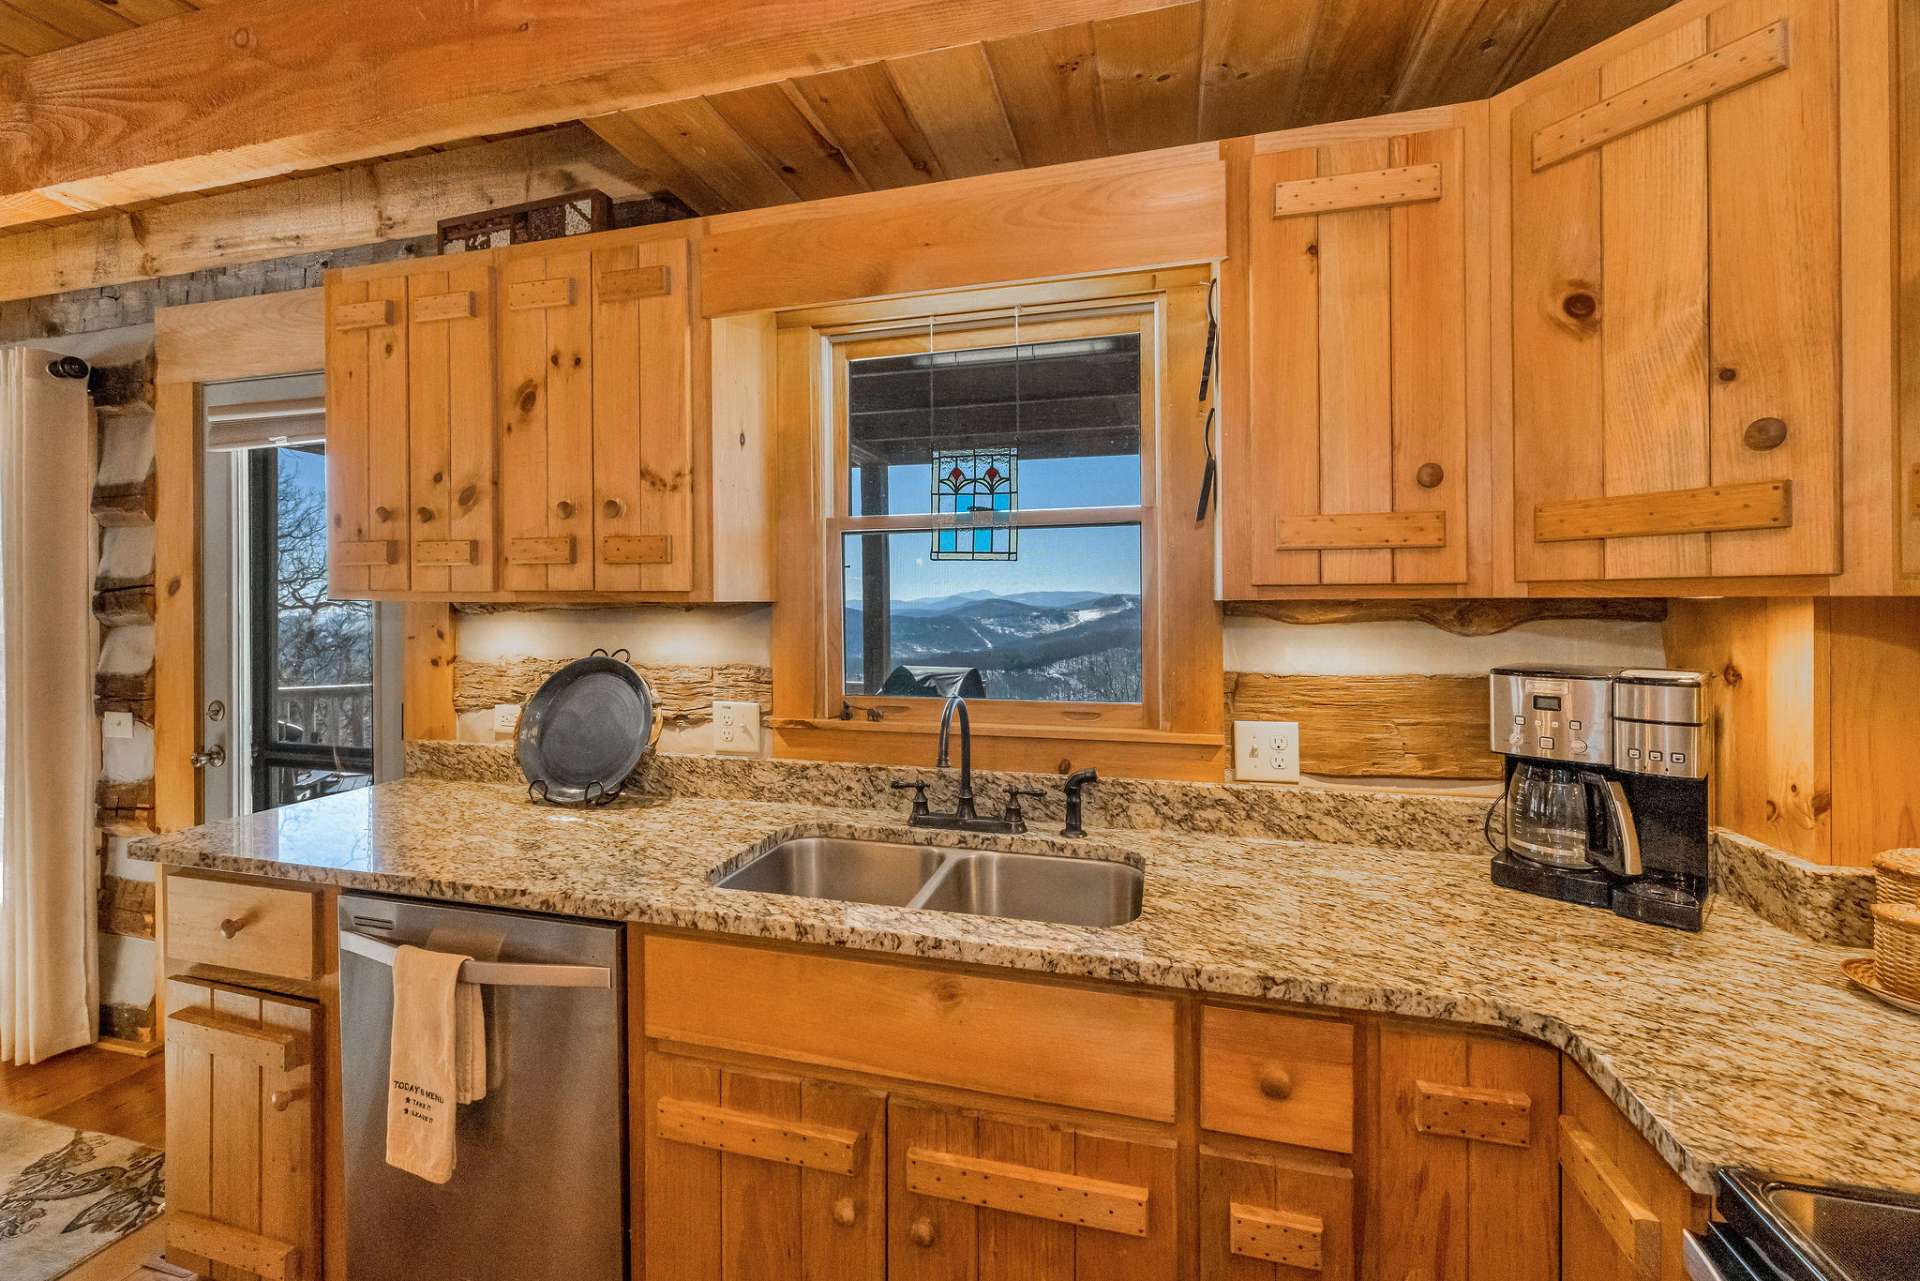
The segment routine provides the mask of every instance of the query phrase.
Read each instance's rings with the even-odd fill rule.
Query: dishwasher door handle
[[[607,967],[554,964],[491,962],[469,959],[461,967],[459,981],[483,986],[606,989],[611,986],[611,972]],[[388,967],[392,966],[397,949],[394,945],[347,929],[338,932],[341,952],[349,952]]]

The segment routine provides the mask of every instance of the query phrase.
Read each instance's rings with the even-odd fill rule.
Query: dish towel
[[[457,981],[466,956],[402,945],[396,949],[393,968],[393,1001],[386,1162],[437,1185],[449,1181],[456,1166],[455,1128],[457,1104],[483,1099],[486,1090],[484,1014],[479,987]]]

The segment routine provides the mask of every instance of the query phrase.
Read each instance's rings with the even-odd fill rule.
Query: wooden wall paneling
[[[1022,168],[1022,158],[983,45],[956,45],[888,62],[888,71],[903,102],[930,143],[946,175],[955,179]]]
[[[1023,163],[1029,167],[1085,160],[1110,154],[1092,27],[1085,23],[1007,37],[987,43],[985,52]],[[1193,141],[1191,134],[1178,142]]]
[[[409,371],[406,279],[397,275],[371,278],[367,284],[369,300],[386,302],[392,323],[367,330],[367,379],[366,496],[367,512],[366,539],[392,544],[388,562],[367,567],[367,585],[372,592],[409,590],[411,569],[410,538],[412,520],[409,487]]]
[[[1698,107],[1619,136],[1601,148],[1603,261],[1607,311],[1604,343],[1602,448],[1605,492],[1611,495],[1690,489],[1708,485],[1707,253],[1708,217],[1706,110]],[[1606,574],[1612,578],[1702,576],[1709,572],[1706,534],[1608,539],[1605,551]],[[1600,93],[1617,95],[1707,52],[1707,23],[1703,18],[1656,37],[1602,66]]]
[[[1542,8],[1528,0],[1502,0],[1491,4],[1470,0],[1439,0],[1402,68],[1393,95],[1393,110],[1404,110],[1445,101],[1465,102],[1493,97],[1500,87],[1507,66],[1543,18]]]
[[[1262,0],[1207,0],[1201,59],[1200,126],[1202,138],[1230,138],[1305,123],[1300,117],[1301,71],[1310,50],[1320,6],[1311,4],[1275,4]]]
[[[1581,71],[1518,103],[1511,109],[1509,153],[1494,159],[1510,172],[1510,213],[1512,510],[1515,572],[1519,579],[1600,579],[1605,573],[1605,546],[1599,541],[1542,546],[1534,540],[1534,510],[1540,503],[1598,496],[1604,492],[1604,347],[1600,327],[1610,305],[1602,290],[1603,252],[1600,236],[1601,158],[1596,152],[1578,156],[1537,174],[1532,170],[1531,137],[1541,126],[1599,101],[1599,73]]]
[[[1243,473],[1223,477],[1222,509],[1232,505],[1246,516],[1251,581],[1262,585],[1321,582],[1321,553],[1280,550],[1276,517],[1321,512],[1321,335],[1322,312],[1320,219],[1314,217],[1276,218],[1271,213],[1271,190],[1276,183],[1316,176],[1319,158],[1311,148],[1252,156],[1250,175],[1248,266],[1246,270],[1246,389],[1236,414],[1233,401],[1227,403],[1229,431],[1237,427],[1245,437]]]
[[[1392,335],[1390,213],[1385,209],[1360,209],[1319,218],[1317,263],[1320,294],[1320,513],[1327,514],[1384,512],[1392,509]],[[1393,552],[1383,551],[1324,551],[1320,555],[1322,583],[1379,583],[1393,580]],[[1322,175],[1380,170],[1390,166],[1390,142],[1384,138],[1333,144],[1320,149],[1319,170]]]
[[[1712,395],[1712,474],[1715,485],[1791,478],[1794,482],[1794,523],[1790,530],[1711,534],[1711,559],[1715,575],[1837,572],[1839,568],[1839,171],[1833,5],[1822,0],[1794,0],[1790,8],[1791,68],[1708,102],[1712,367],[1736,373],[1732,380],[1716,377]],[[1780,0],[1734,0],[1710,17],[1710,43],[1718,49],[1779,17]],[[1789,427],[1785,443],[1764,453],[1748,446],[1744,437],[1750,423],[1765,417],[1781,418]]]
[[[710,98],[711,106],[743,139],[759,153],[787,187],[802,200],[830,198],[869,189],[834,139],[815,118],[791,82],[747,87]]]
[[[1403,7],[1338,3],[1320,5],[1310,51],[1300,74],[1301,107],[1312,114],[1299,124],[1358,119],[1386,112],[1402,69],[1418,39],[1432,30],[1430,21],[1422,23]]]
[[[1832,862],[1835,777],[1828,745],[1828,717],[1849,714],[1830,698],[1825,675],[1831,669],[1825,637],[1816,625],[1818,605],[1810,599],[1731,599],[1715,601],[1672,601],[1665,629],[1666,659],[1677,666],[1709,673],[1715,709],[1712,799],[1715,823],[1816,863]]]
[[[793,86],[847,156],[848,161],[866,186],[877,190],[936,181],[945,177],[931,146],[902,101],[883,63],[871,63],[797,78]]]
[[[650,179],[655,186],[670,191],[697,214],[710,215],[728,211],[736,207],[705,181],[698,171],[656,140],[643,125],[639,113],[628,111],[598,116],[581,122],[597,137]]]
[[[1920,600],[1909,598],[1835,598],[1817,605],[1827,633],[1826,654],[1829,665],[1832,799],[1832,861],[1838,865],[1865,866],[1886,849],[1920,846],[1920,778],[1911,761],[1912,725],[1920,692]]]
[[[320,371],[326,366],[326,304],[322,287],[162,308],[155,315],[157,381],[192,383]]]
[[[1229,679],[1227,720],[1289,720],[1302,725],[1302,770],[1309,774],[1347,777],[1498,778],[1501,773],[1500,759],[1489,750],[1487,739],[1487,684],[1484,677],[1426,676],[1331,676],[1231,673]]]
[[[1894,87],[1883,103],[1858,90],[1843,100],[1843,128],[1853,130],[1856,113],[1865,112],[1867,119],[1890,118],[1898,146],[1891,184],[1862,182],[1858,172],[1842,189],[1842,217],[1853,224],[1860,208],[1872,210],[1897,191],[1895,236],[1886,259],[1874,264],[1880,271],[1848,274],[1849,281],[1862,276],[1876,284],[1895,280],[1895,352],[1865,346],[1875,315],[1873,293],[1851,285],[1846,315],[1849,355],[1844,364],[1848,454],[1845,489],[1849,514],[1848,551],[1852,562],[1856,475],[1850,451],[1861,420],[1890,399],[1870,380],[1865,398],[1854,394],[1863,370],[1881,371],[1890,355],[1897,377],[1891,387],[1899,475],[1891,490],[1897,536],[1897,573],[1910,580],[1920,573],[1920,20],[1903,13],[1886,45],[1897,50]],[[1863,19],[1849,16],[1841,31],[1848,39],[1842,61],[1843,74],[1861,62],[1849,26]],[[1860,254],[1864,236],[1849,235],[1843,246],[1850,259]],[[1853,324],[1864,291],[1868,325]]]
[[[822,610],[825,597],[819,543],[814,537],[777,537],[773,551],[774,599],[771,664],[774,674],[772,713],[777,718],[802,718],[816,716],[824,707]],[[778,330],[775,462],[773,491],[782,495],[782,508],[793,523],[778,521],[776,531],[817,528],[823,514],[820,509],[819,406],[820,341],[811,329],[797,327]]]
[[[720,601],[764,601],[773,599],[774,453],[779,395],[776,323],[772,313],[752,313],[700,322],[709,338],[709,376],[704,381],[708,401],[710,486],[699,487],[709,494],[707,512],[694,522],[709,541],[713,598]]]
[[[873,192],[789,210],[758,211],[729,220],[729,229],[709,234],[701,242],[702,312],[711,316],[989,284],[1213,261],[1224,251],[1224,173],[1215,147],[1199,146],[1085,163],[1069,171],[1042,170],[954,181],[937,187]],[[1102,236],[1085,235],[1088,225],[1103,226]]]
[[[411,740],[451,740],[458,736],[454,691],[456,642],[451,607],[444,603],[409,602],[405,607],[405,669],[402,710],[404,739]]]
[[[154,579],[156,585],[153,680],[153,820],[156,830],[169,831],[197,825],[201,808],[199,776],[189,760],[199,746],[202,677],[199,654],[199,599],[201,508],[200,393],[196,384],[168,381],[156,385],[155,474],[156,489]]]
[[[1213,527],[1187,519],[1205,463],[1204,429],[1207,408],[1196,398],[1205,362],[1208,284],[1197,282],[1170,287],[1161,310],[1166,366],[1163,378],[1143,361],[1143,400],[1159,399],[1158,456],[1141,477],[1157,496],[1148,520],[1158,551],[1155,651],[1147,656],[1160,670],[1159,726],[1176,734],[1218,734],[1223,730],[1221,669],[1211,658],[1222,652],[1222,622],[1210,575],[1193,568],[1210,565],[1215,541]]]
[[[799,198],[780,172],[743,138],[709,100],[697,98],[660,104],[629,113],[650,136],[722,197],[729,207],[741,209],[788,203]]]
[[[1445,516],[1445,545],[1431,549],[1398,549],[1392,552],[1392,581],[1399,583],[1461,583],[1469,577],[1468,484],[1467,322],[1468,306],[1466,204],[1470,178],[1464,162],[1464,130],[1452,128],[1393,139],[1391,165],[1439,165],[1443,190],[1438,200],[1402,205],[1387,211],[1390,227],[1391,390],[1390,509],[1399,513],[1437,511]]]
[[[1092,25],[1094,55],[1109,152],[1121,154],[1189,143],[1199,137],[1199,85],[1204,3],[1200,0],[1130,16],[1096,21]]]

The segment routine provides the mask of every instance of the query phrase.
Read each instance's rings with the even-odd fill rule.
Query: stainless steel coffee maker
[[[1609,908],[1621,916],[1691,930],[1702,928],[1708,911],[1708,760],[1711,737],[1704,676],[1696,672],[1603,668],[1517,666],[1496,668],[1490,675],[1492,748],[1507,759],[1492,873],[1495,884],[1566,901]]]

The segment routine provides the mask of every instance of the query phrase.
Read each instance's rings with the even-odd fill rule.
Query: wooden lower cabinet
[[[650,1052],[646,1057],[644,1258],[646,1277],[660,1281],[878,1281],[886,1276],[885,1159],[885,1099],[875,1091],[792,1076],[734,1069],[671,1055]]]
[[[1012,1117],[895,1099],[888,1109],[889,1276],[896,1281],[1012,1281],[1029,1278],[1063,1281],[1170,1281],[1180,1275],[1176,1181],[1178,1147],[1172,1139],[1119,1137],[1033,1118]]]
[[[1374,1143],[1364,1176],[1366,1276],[1427,1281],[1538,1281],[1558,1275],[1557,1133],[1560,1055],[1549,1047],[1505,1038],[1391,1023],[1379,1027],[1374,1090]]]
[[[1681,1250],[1684,1231],[1704,1228],[1708,1211],[1707,1199],[1690,1190],[1605,1095],[1571,1062],[1563,1063],[1559,1122],[1560,1218],[1562,1237],[1562,1277],[1567,1281],[1687,1281]]]
[[[223,1281],[315,1281],[320,1275],[320,1022],[319,1007],[308,1001],[176,978],[168,982],[166,1147],[168,1258]]]
[[[1302,1160],[1223,1153],[1202,1147],[1199,1165],[1201,1281],[1351,1281],[1355,1274],[1355,1178],[1351,1168]]]

